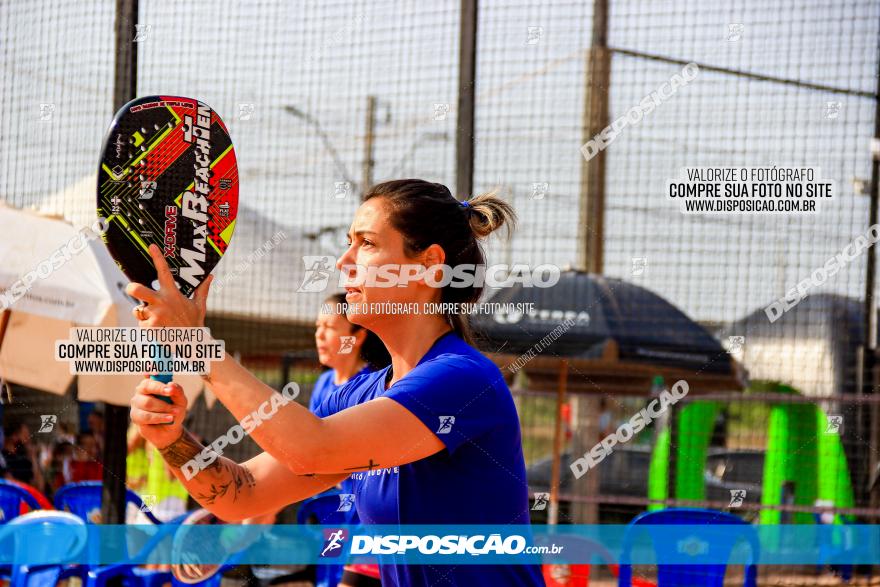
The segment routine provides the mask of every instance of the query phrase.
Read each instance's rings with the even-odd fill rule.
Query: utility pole
[[[877,316],[875,283],[876,285],[876,245],[868,248],[866,252],[866,279],[863,322],[864,339],[862,349],[857,394],[875,393],[877,354]],[[860,445],[862,452],[856,463],[868,463],[868,472],[864,471],[864,466],[853,469],[856,473],[855,480],[858,486],[855,492],[856,498],[864,496],[867,503],[874,507],[878,505],[877,491],[867,486],[872,475],[878,466],[876,451],[880,446],[878,435],[878,410],[875,404],[870,405],[868,423],[863,412],[865,403],[859,402],[857,406],[857,438],[865,440],[865,425],[870,426],[867,447],[863,440]],[[878,37],[877,57],[878,63],[877,93],[875,95],[875,127],[872,148],[869,218],[868,227],[878,224],[878,207],[880,207],[880,37]]]
[[[579,247],[577,265],[578,270],[599,274],[603,272],[604,207],[605,197],[605,150],[599,150],[589,160],[582,154],[580,176],[578,237]],[[591,46],[586,55],[586,65],[585,94],[582,127],[582,144],[585,144],[608,125],[608,95],[610,84],[610,53],[607,46],[608,30],[608,0],[594,0]],[[573,437],[573,454],[580,455],[589,451],[596,442],[600,407],[599,398],[593,395],[578,395],[573,413],[577,433]],[[578,524],[597,524],[599,520],[599,502],[594,501],[587,503],[574,503],[572,509],[572,522]],[[592,468],[581,481],[583,495],[600,496],[600,468]]]
[[[371,95],[367,96],[366,119],[366,124],[364,144],[364,155],[362,175],[361,197],[363,198],[373,184],[373,173],[374,161],[373,152],[375,124],[376,96]]]
[[[125,524],[126,469],[127,447],[126,436],[128,426],[129,408],[121,406],[116,406],[108,403],[105,410],[105,434],[103,462],[102,501],[102,521],[106,524]],[[134,40],[137,34],[138,0],[116,0],[115,39],[115,72],[113,94],[114,113],[136,97],[137,73],[137,44]]]
[[[456,143],[456,187],[455,196],[459,199],[465,199],[471,196],[473,191],[475,90],[477,26],[478,8],[478,0],[461,0],[460,21],[460,50]]]
[[[604,149],[600,149],[591,159],[582,156],[581,163],[580,196],[578,235],[580,244],[578,268],[593,273],[603,273],[604,212],[605,194],[605,165],[606,159]],[[592,40],[586,59],[586,79],[582,142],[584,145],[608,125],[608,95],[610,84],[610,53],[607,46],[608,30],[608,0],[594,0]]]

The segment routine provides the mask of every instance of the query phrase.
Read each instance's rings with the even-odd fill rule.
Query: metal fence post
[[[125,524],[126,496],[126,483],[127,435],[129,408],[107,404],[105,412],[105,442],[103,460],[102,521],[107,524]],[[116,57],[113,101],[114,112],[136,97],[137,59],[137,45],[134,41],[138,16],[138,0],[117,0],[116,5],[115,36]]]

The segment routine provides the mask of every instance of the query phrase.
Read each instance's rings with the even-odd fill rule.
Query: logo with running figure
[[[337,509],[338,512],[347,512],[351,511],[354,505],[355,495],[353,494],[340,494],[340,503]]]
[[[324,529],[324,544],[321,552],[319,556],[322,558],[337,558],[342,554],[345,541],[348,537],[348,532],[344,529]]]
[[[843,430],[843,415],[828,414],[827,418],[825,434],[841,434]]]
[[[446,434],[450,433],[455,422],[455,416],[440,416],[439,418],[440,424],[438,428],[435,433],[438,434]]]
[[[730,500],[729,507],[733,508],[742,506],[744,502],[747,495],[747,491],[743,489],[730,489]]]
[[[40,415],[41,423],[37,433],[50,433],[53,431],[54,427],[57,422],[57,415]]]
[[[40,106],[39,122],[51,122],[55,111],[56,107],[54,103],[41,103]]]
[[[534,495],[534,503],[531,509],[534,511],[541,511],[546,510],[547,506],[549,502],[550,493],[540,492],[536,492]]]
[[[337,354],[349,354],[353,351],[356,340],[356,337],[352,336],[340,336],[340,347]]]
[[[143,502],[140,508],[140,512],[152,512],[158,501],[157,495],[146,494],[141,496]]]
[[[351,193],[352,189],[351,183],[347,181],[343,181],[339,182],[334,182],[334,198],[339,199],[344,199],[348,197]]]
[[[322,256],[304,256],[303,260],[305,268],[305,274],[302,282],[300,286],[297,290],[298,293],[306,292],[310,293],[324,291],[328,284],[335,262],[334,257],[327,255]]]

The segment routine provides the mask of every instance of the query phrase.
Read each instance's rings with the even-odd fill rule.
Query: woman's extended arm
[[[320,474],[349,474],[355,471],[391,467],[412,462],[429,456],[443,449],[445,445],[416,416],[395,401],[385,398],[378,398],[342,411],[327,418],[318,418],[295,401],[280,407],[274,415],[261,421],[249,434],[267,452],[297,475]],[[256,412],[270,413],[267,407],[276,391],[259,380],[227,354],[223,360],[212,363],[210,375],[205,378],[212,391],[238,421]],[[168,386],[151,380],[144,380],[139,387],[139,393],[169,395]]]
[[[251,431],[252,438],[268,453],[298,475],[322,473],[334,474],[396,466],[422,459],[444,449],[444,444],[415,415],[392,399],[378,398],[323,419],[316,417],[304,407],[291,401]],[[191,300],[180,293],[161,251],[154,245],[149,249],[158,274],[160,290],[155,291],[140,284],[128,284],[127,293],[149,304],[146,311],[147,319],[140,322],[142,327],[186,327],[203,326],[211,276],[196,289]],[[224,360],[211,363],[211,374],[205,378],[214,393],[239,422],[261,408],[268,413],[264,406],[278,393],[250,373],[226,353]],[[171,395],[176,387],[145,379],[138,388],[140,399],[150,394]],[[174,419],[161,420],[161,414],[173,414],[179,422],[185,412],[185,401],[175,409],[166,409],[164,402],[149,398],[159,414],[153,424],[167,423]],[[166,425],[167,432],[153,425],[150,435],[162,437],[155,445],[166,446],[175,439],[167,437],[173,428]]]
[[[181,424],[187,401],[182,389],[174,383],[165,388],[173,403],[169,404],[140,392],[132,398],[131,421],[139,426],[141,433],[156,445],[172,472],[200,504],[224,521],[235,522],[270,512],[328,489],[347,477],[343,474],[305,476],[296,474],[269,454],[265,452],[241,464],[220,456],[200,444]],[[168,424],[167,420],[169,416],[174,418],[174,423]]]
[[[175,475],[185,486],[192,497],[204,507],[226,522],[236,522],[278,510],[285,506],[319,493],[335,485],[348,475],[303,476],[295,474],[267,453],[262,453],[242,464],[238,464],[224,457],[220,457],[187,481],[180,467],[204,449],[186,430],[180,440],[169,447],[160,450]]]

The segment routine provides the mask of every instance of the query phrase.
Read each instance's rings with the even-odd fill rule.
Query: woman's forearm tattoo
[[[202,473],[208,473],[205,477],[200,477],[204,482],[204,487],[199,490],[190,487],[190,491],[193,497],[203,505],[211,505],[231,494],[232,501],[236,501],[240,493],[255,486],[255,479],[247,467],[222,458],[218,455],[211,464],[206,467]],[[180,469],[202,452],[204,448],[189,431],[184,430],[179,438],[169,445],[159,450],[165,461],[172,467]]]
[[[221,478],[218,482],[210,484],[209,488],[204,492],[193,493],[193,497],[198,501],[206,505],[214,504],[219,499],[221,499],[231,494],[232,501],[236,501],[240,493],[245,487],[252,488],[255,486],[255,481],[253,476],[245,465],[241,465],[225,461],[221,461],[218,474]]]
[[[184,429],[178,439],[167,446],[158,450],[162,457],[172,467],[180,469],[188,462],[203,451],[204,447],[200,444],[190,432]]]

